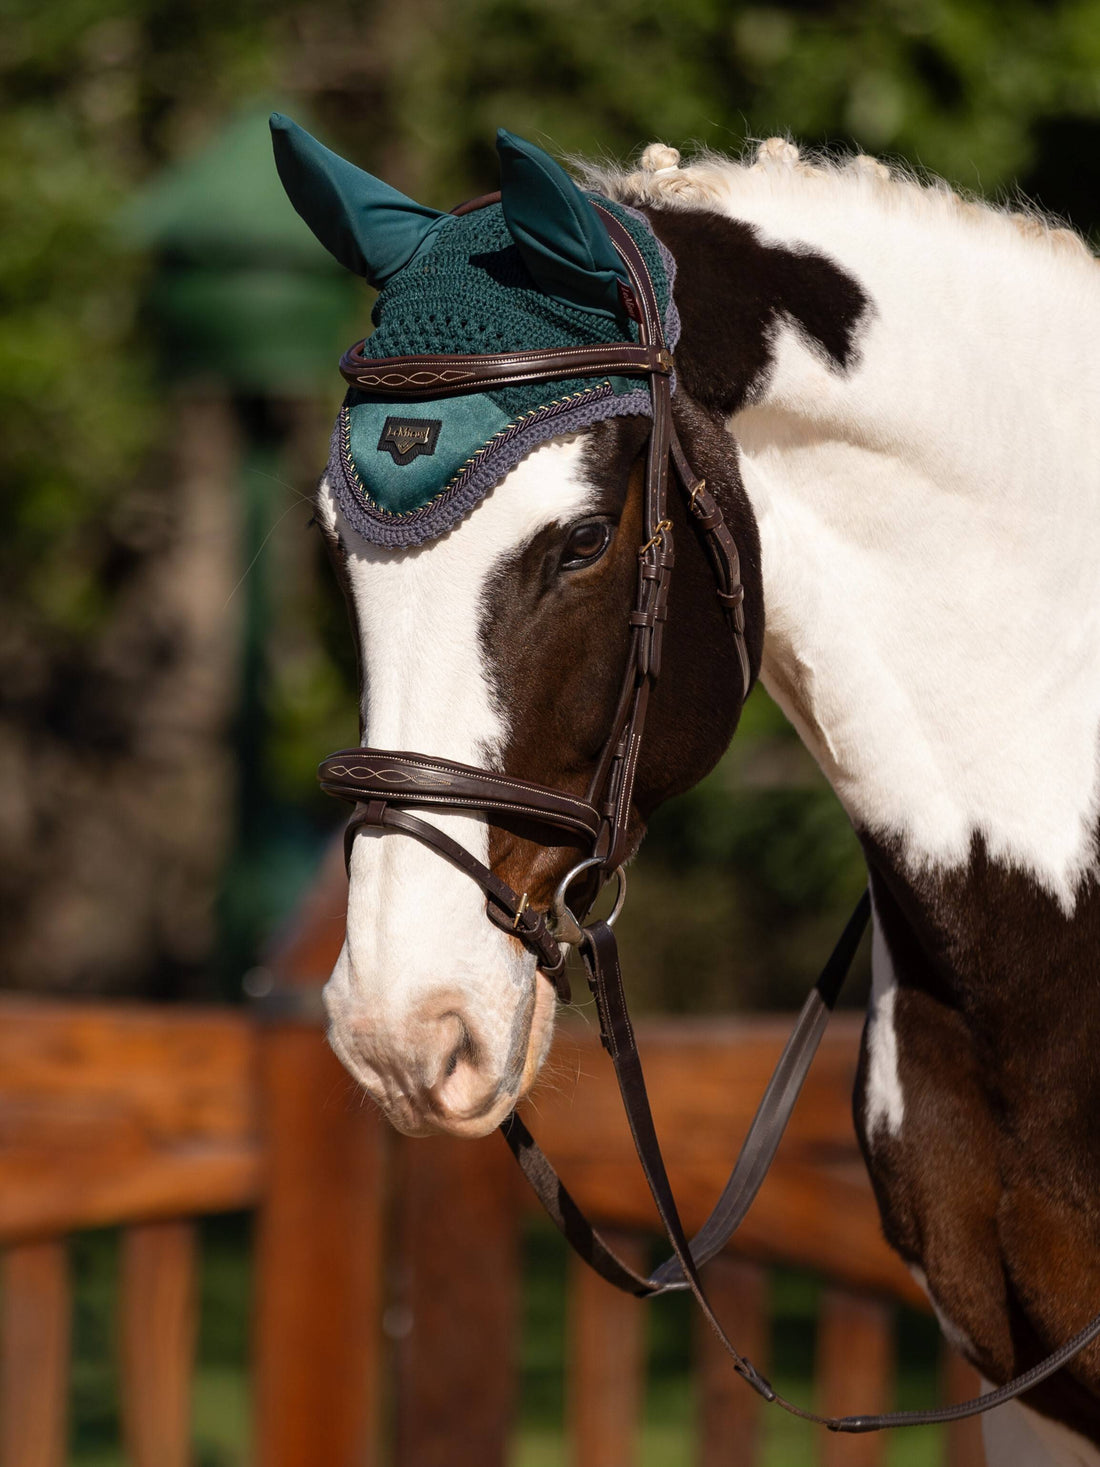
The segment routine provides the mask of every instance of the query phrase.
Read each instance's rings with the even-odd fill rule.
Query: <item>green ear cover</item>
[[[564,169],[542,150],[500,128],[496,139],[501,171],[501,201],[508,228],[532,276],[543,291],[565,303],[614,316],[622,314],[617,284],[627,282],[626,271],[595,209]]]
[[[451,220],[449,216],[414,201],[330,151],[290,119],[273,112],[270,122],[277,171],[292,205],[325,248],[344,266],[379,287],[409,261],[427,239]]]

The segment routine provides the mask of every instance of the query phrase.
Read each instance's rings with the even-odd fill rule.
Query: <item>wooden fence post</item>
[[[197,1313],[196,1284],[196,1227],[191,1221],[169,1221],[130,1226],[122,1238],[120,1295],[120,1345],[122,1376],[121,1413],[128,1460],[132,1467],[187,1467],[191,1460],[191,1398]]]
[[[881,1300],[830,1287],[823,1295],[817,1342],[818,1411],[826,1415],[841,1415],[855,1411],[868,1414],[890,1410],[895,1376],[892,1308]],[[822,1467],[879,1467],[886,1460],[887,1434],[881,1432],[855,1436],[818,1430],[818,1459]]]
[[[318,1025],[273,1021],[260,1031],[262,1124],[268,1136],[267,1172],[259,1210],[255,1286],[257,1303],[255,1408],[257,1467],[374,1467],[378,1447],[383,1171],[382,1123],[329,1048]]]
[[[67,1454],[68,1394],[72,1304],[67,1247],[63,1241],[53,1240],[10,1246],[2,1261],[3,1313],[0,1328],[0,1464],[4,1467],[63,1467]]]
[[[971,1417],[949,1424],[945,1429],[945,1467],[983,1467],[985,1460],[982,1432],[981,1417]],[[980,1394],[983,1385],[979,1373],[966,1359],[945,1341],[941,1352],[941,1394],[945,1404],[957,1404]]]
[[[511,1158],[499,1134],[478,1141],[431,1138],[401,1141],[398,1191],[400,1210],[395,1242],[398,1257],[397,1292],[389,1312],[397,1357],[396,1467],[504,1467],[509,1456],[514,1417],[518,1347],[519,1215]]]
[[[641,1301],[614,1289],[572,1253],[569,1259],[568,1311],[569,1315],[567,1372],[570,1448],[569,1459],[574,1467],[635,1467],[644,1395],[646,1306]],[[643,1269],[647,1251],[644,1238],[607,1229],[602,1231],[615,1251],[637,1270]]]
[[[735,1373],[731,1358],[700,1311],[695,1311],[696,1355],[700,1391],[698,1463],[703,1467],[723,1467],[735,1461],[741,1467],[755,1467],[762,1459],[763,1398]],[[759,1263],[725,1254],[706,1265],[703,1278],[716,1314],[737,1348],[766,1376],[769,1368],[770,1338],[768,1271]]]

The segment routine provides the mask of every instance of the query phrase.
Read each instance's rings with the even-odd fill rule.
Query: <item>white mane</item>
[[[923,177],[897,164],[888,165],[868,155],[807,152],[788,139],[773,137],[758,143],[752,152],[739,160],[705,149],[684,165],[679,150],[657,142],[643,150],[633,171],[578,159],[573,162],[589,186],[620,202],[686,209],[721,209],[748,188],[778,196],[795,192],[805,201],[809,189],[849,205],[873,196],[877,206],[956,223],[966,228],[999,233],[1009,231],[1047,251],[1097,263],[1088,243],[1073,230],[1030,203],[1007,208],[959,192],[938,177]]]

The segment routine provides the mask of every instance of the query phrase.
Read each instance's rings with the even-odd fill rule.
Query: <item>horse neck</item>
[[[1100,648],[1096,574],[1100,558],[1100,485],[1089,439],[1089,405],[1100,399],[1095,343],[1100,333],[1100,275],[1094,262],[1024,236],[1003,217],[933,197],[886,205],[884,191],[750,186],[728,197],[727,211],[787,245],[797,241],[828,255],[856,278],[873,302],[854,369],[841,375],[810,351],[793,330],[780,329],[768,391],[731,422],[761,534],[766,615],[763,681],[800,731],[860,830],[901,847],[910,865],[925,868],[963,865],[980,837],[990,858],[1027,871],[1069,911],[1083,876],[1096,865]]]

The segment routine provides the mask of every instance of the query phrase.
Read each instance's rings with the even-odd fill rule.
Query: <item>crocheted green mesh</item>
[[[440,353],[481,354],[566,347],[637,338],[634,324],[567,304],[542,292],[531,277],[507,228],[500,203],[454,218],[435,238],[434,242],[384,285],[371,315],[376,329],[364,344],[364,354],[373,358]],[[629,230],[647,263],[663,316],[668,307],[668,284],[658,245],[651,232],[622,208],[601,198],[599,202]],[[540,405],[547,397],[547,385],[519,384],[488,394],[510,420]],[[571,379],[549,384],[556,399],[591,385],[591,379]],[[620,391],[638,384],[623,382]]]

